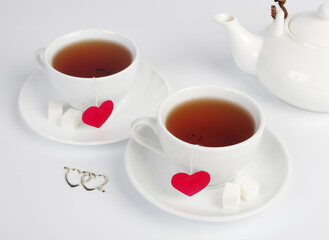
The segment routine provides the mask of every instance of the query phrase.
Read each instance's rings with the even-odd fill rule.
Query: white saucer
[[[137,78],[129,93],[115,110],[105,124],[99,129],[83,124],[76,129],[72,130],[63,129],[58,123],[47,120],[48,108],[48,100],[61,100],[59,96],[55,91],[44,73],[37,71],[31,75],[21,90],[18,103],[20,112],[24,120],[28,126],[38,133],[44,136],[57,141],[70,144],[87,145],[96,145],[116,142],[126,139],[130,137],[130,130],[131,122],[135,119],[142,116],[154,116],[160,103],[169,93],[169,86],[161,74],[152,67],[144,63],[140,63],[137,74]]]
[[[238,175],[246,174],[259,182],[260,188],[260,192],[257,197],[248,202],[242,200],[238,211],[228,210],[222,209],[222,194],[223,188],[207,188],[191,197],[186,196],[175,189],[171,186],[171,178],[176,172],[172,165],[163,158],[140,145],[130,138],[126,151],[125,160],[126,170],[129,178],[136,189],[143,197],[156,206],[165,211],[184,218],[200,221],[213,222],[220,222],[240,219],[257,213],[269,206],[283,191],[286,187],[290,173],[290,158],[285,148],[276,136],[267,129],[265,129],[263,139],[259,149],[251,163],[238,173]],[[151,136],[149,132],[144,132],[144,134]],[[157,139],[152,140],[157,141]]]

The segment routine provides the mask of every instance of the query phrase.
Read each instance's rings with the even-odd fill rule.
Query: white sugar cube
[[[61,125],[63,128],[74,129],[78,127],[82,122],[82,112],[78,110],[71,108],[69,108],[63,115],[61,121]]]
[[[60,121],[61,118],[63,113],[63,106],[61,102],[59,101],[49,101],[48,104],[48,120],[53,121]]]
[[[223,208],[226,209],[236,210],[240,208],[239,207],[241,196],[241,189],[240,184],[234,183],[226,183],[224,188],[223,197]]]
[[[238,177],[235,181],[235,182],[241,185],[241,195],[244,200],[248,201],[254,198],[258,195],[259,191],[259,185],[257,181],[246,175],[242,175],[244,176]]]

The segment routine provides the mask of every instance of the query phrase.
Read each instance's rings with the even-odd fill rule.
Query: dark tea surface
[[[132,56],[130,52],[126,47],[114,42],[103,40],[90,40],[86,41],[82,41],[68,45],[59,51],[54,57],[52,61],[52,66],[57,70],[65,74],[77,77],[87,78],[108,76],[119,72],[128,67],[132,61]]]
[[[183,141],[193,144],[209,147],[221,147],[236,144],[245,140],[252,136],[255,131],[255,124],[250,113],[243,108],[236,104],[225,100],[215,99],[196,99],[180,104],[169,113],[165,125],[169,132]]]

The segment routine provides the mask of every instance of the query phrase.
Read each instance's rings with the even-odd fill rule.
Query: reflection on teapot
[[[257,76],[264,85],[277,96],[288,103],[300,108],[311,111],[324,112],[329,112],[329,3],[325,3],[319,7],[317,11],[302,12],[284,19],[284,13],[281,9],[276,12],[276,16],[272,24],[260,35],[253,34],[244,29],[239,23],[234,15],[226,13],[220,13],[215,16],[215,20],[225,28],[229,37],[231,44],[231,49],[234,60],[239,67],[244,71]]]

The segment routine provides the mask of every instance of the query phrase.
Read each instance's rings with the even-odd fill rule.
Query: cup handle
[[[148,127],[152,129],[156,137],[158,137],[158,128],[156,120],[151,118],[138,118],[132,122],[132,127],[131,131],[132,137],[136,142],[160,155],[165,158],[165,155],[160,145],[157,144],[148,139],[139,132],[138,129],[140,126],[144,126]]]
[[[35,58],[38,66],[43,72],[47,72],[46,66],[45,63],[45,48],[40,48],[42,49],[37,50],[34,55],[35,55]]]

